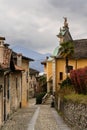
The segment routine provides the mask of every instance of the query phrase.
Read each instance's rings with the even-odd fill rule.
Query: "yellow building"
[[[52,63],[53,57],[52,59],[51,57],[47,59],[40,63],[43,65],[44,65],[44,73],[46,74],[47,80],[47,92],[52,92],[53,90],[53,82],[52,84],[53,80],[52,77],[53,79],[52,72]]]
[[[59,90],[60,86],[60,84],[66,77],[65,60],[64,58],[59,56],[58,51],[60,46],[59,44],[59,46],[55,48],[53,53],[50,59],[49,57],[45,62],[44,67],[45,65],[45,71],[47,75],[47,93],[48,91],[49,93],[52,86],[52,91],[53,93]],[[67,22],[67,18],[64,18],[64,25],[62,29],[61,27],[59,34],[56,36],[60,39],[59,40],[60,45],[62,42],[72,41],[72,43],[74,46],[74,54],[72,58],[70,59],[69,60],[69,69],[68,76],[71,69],[73,69],[82,68],[86,66],[87,66],[87,39],[85,39],[73,40],[71,35],[69,31],[68,23]],[[51,85],[49,82],[51,78],[52,80]]]

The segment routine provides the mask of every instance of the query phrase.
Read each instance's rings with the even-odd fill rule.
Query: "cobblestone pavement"
[[[44,106],[40,106],[40,110],[39,115],[37,119],[37,124],[36,122],[35,130],[59,130],[58,127],[57,123],[53,117],[52,112],[51,114],[51,109],[47,107],[49,106],[47,105],[42,105]]]
[[[52,108],[48,105],[42,105],[41,107],[40,105],[39,117],[38,115],[37,121],[35,126],[35,130],[71,130],[64,122],[61,118],[62,117],[58,116],[58,114],[54,108]]]
[[[12,115],[9,119],[0,130],[70,130],[70,128],[68,128],[66,124],[65,125],[61,118],[62,117],[58,116],[58,114],[55,109],[50,107],[50,105],[35,105],[35,99],[31,100],[30,101],[29,105],[30,104],[28,108],[24,108],[20,109]]]
[[[14,113],[9,119],[9,121],[8,119],[4,125],[0,130],[27,130],[28,126],[29,123],[31,119],[34,114],[34,113],[37,108],[37,106],[35,106],[33,102],[30,101],[31,104],[30,104],[28,108],[24,108],[17,110],[18,111]]]

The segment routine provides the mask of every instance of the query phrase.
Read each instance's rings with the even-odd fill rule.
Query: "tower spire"
[[[64,19],[64,28],[70,28],[68,26],[67,17],[63,17]]]

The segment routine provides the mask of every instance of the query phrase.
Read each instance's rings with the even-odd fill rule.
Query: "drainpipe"
[[[53,61],[52,65],[53,63],[53,69],[52,67],[53,71],[53,93],[55,93],[57,85],[56,87],[56,58],[54,57]]]
[[[77,58],[76,61],[75,69],[77,69]]]
[[[22,108],[22,71],[21,73],[21,81],[20,92],[21,97],[20,98],[20,108]]]

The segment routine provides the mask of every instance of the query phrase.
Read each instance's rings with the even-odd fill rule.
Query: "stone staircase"
[[[52,101],[51,96],[49,96],[45,102],[45,105],[50,105],[51,103],[51,99]]]
[[[50,105],[51,104],[51,100],[52,100],[50,95],[48,95],[45,99],[43,103],[42,104],[46,105]]]

